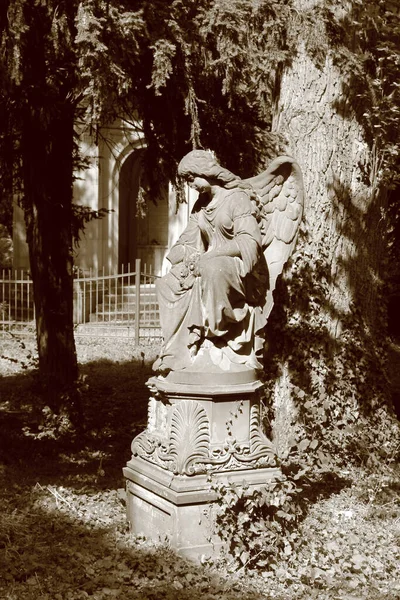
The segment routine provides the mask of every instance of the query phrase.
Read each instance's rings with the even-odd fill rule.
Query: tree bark
[[[71,224],[72,182],[72,149],[71,145],[73,126],[72,118],[65,115],[59,120],[54,119],[47,129],[40,127],[33,108],[25,120],[23,138],[25,214],[36,315],[36,326],[39,360],[39,370],[48,392],[52,408],[57,408],[61,394],[75,386],[78,374],[73,328],[73,273]],[[45,147],[52,147],[51,154]]]
[[[315,434],[322,438],[328,424],[337,430],[354,427],[388,400],[388,390],[382,366],[382,339],[385,335],[381,277],[386,241],[385,193],[377,193],[376,157],[356,117],[356,108],[350,99],[342,76],[329,53],[323,66],[316,66],[306,51],[304,42],[300,42],[297,57],[282,75],[273,126],[274,131],[284,135],[288,142],[287,153],[298,159],[304,175],[306,200],[302,229],[290,271],[286,276],[286,284],[277,289],[276,306],[269,329],[272,352],[279,364],[278,375],[273,388],[276,412],[275,430],[281,446],[287,449],[290,439],[301,424],[309,437]],[[297,2],[304,8],[305,0]],[[303,408],[307,399],[308,412]],[[279,308],[280,302],[287,307]]]
[[[328,55],[323,69],[318,69],[302,48],[291,69],[283,75],[277,112],[274,123],[276,130],[284,134],[289,141],[289,152],[295,156],[303,167],[306,192],[306,204],[304,224],[309,239],[308,243],[312,258],[317,258],[322,251],[330,265],[331,291],[329,301],[336,316],[333,332],[340,334],[340,315],[346,316],[353,303],[358,303],[369,326],[374,330],[381,325],[377,303],[383,255],[386,243],[385,195],[377,192],[374,174],[375,160],[374,152],[365,139],[361,125],[357,122],[354,107],[349,101],[340,73]]]
[[[21,149],[23,168],[24,207],[36,312],[36,326],[40,375],[47,391],[49,404],[53,410],[59,411],[63,404],[68,405],[76,388],[78,371],[73,329],[72,199],[73,165],[74,107],[68,96],[68,79],[64,82],[55,82],[49,70],[49,61],[45,48],[48,25],[33,6],[30,16],[32,21],[26,34],[23,72],[26,97],[22,113]]]

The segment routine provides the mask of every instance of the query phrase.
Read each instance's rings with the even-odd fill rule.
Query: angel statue
[[[194,369],[206,352],[210,364],[223,371],[262,368],[261,361],[264,343],[263,332],[273,305],[273,293],[277,279],[293,250],[303,210],[303,182],[299,166],[291,157],[281,156],[272,161],[267,170],[255,177],[243,180],[219,164],[211,151],[195,150],[186,155],[179,164],[178,173],[199,195],[186,228],[167,256],[172,266],[167,274],[157,281],[157,289],[164,342],[154,368],[163,375],[171,371]]]

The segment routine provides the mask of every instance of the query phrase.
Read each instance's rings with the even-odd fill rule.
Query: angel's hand
[[[175,244],[177,245],[173,246],[167,256],[167,258],[172,265],[175,265],[183,261],[185,253],[184,252],[184,248],[185,247],[180,244]]]
[[[192,274],[188,274],[188,275],[180,280],[180,286],[182,290],[188,290],[192,288],[196,280],[196,276]]]
[[[200,253],[196,251],[185,257],[181,263],[179,269],[179,277],[182,289],[188,289],[192,287],[195,279],[197,277],[200,275],[199,266],[199,262],[201,255]]]

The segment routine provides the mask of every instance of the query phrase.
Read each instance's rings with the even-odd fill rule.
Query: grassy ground
[[[8,359],[0,359],[0,531],[0,598],[11,600],[77,600],[85,598],[104,600],[111,598],[150,600],[264,599],[400,600],[400,507],[398,503],[400,480],[397,468],[382,464],[379,474],[350,469],[340,474],[345,485],[321,496],[313,505],[299,528],[297,545],[274,568],[255,574],[233,569],[228,560],[213,564],[196,565],[176,556],[169,548],[131,535],[127,527],[121,490],[123,486],[122,467],[130,457],[130,441],[146,424],[148,394],[145,382],[151,374],[151,363],[156,353],[157,347],[134,348],[130,343],[78,341],[78,355],[85,386],[85,435],[72,443],[55,441],[35,431],[37,391],[34,368],[34,348],[29,342],[24,350],[15,341],[0,339],[1,351]]]

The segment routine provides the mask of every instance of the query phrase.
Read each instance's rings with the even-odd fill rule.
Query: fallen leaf
[[[183,585],[179,580],[174,580],[173,585],[173,587],[177,590],[182,590],[184,586]]]

